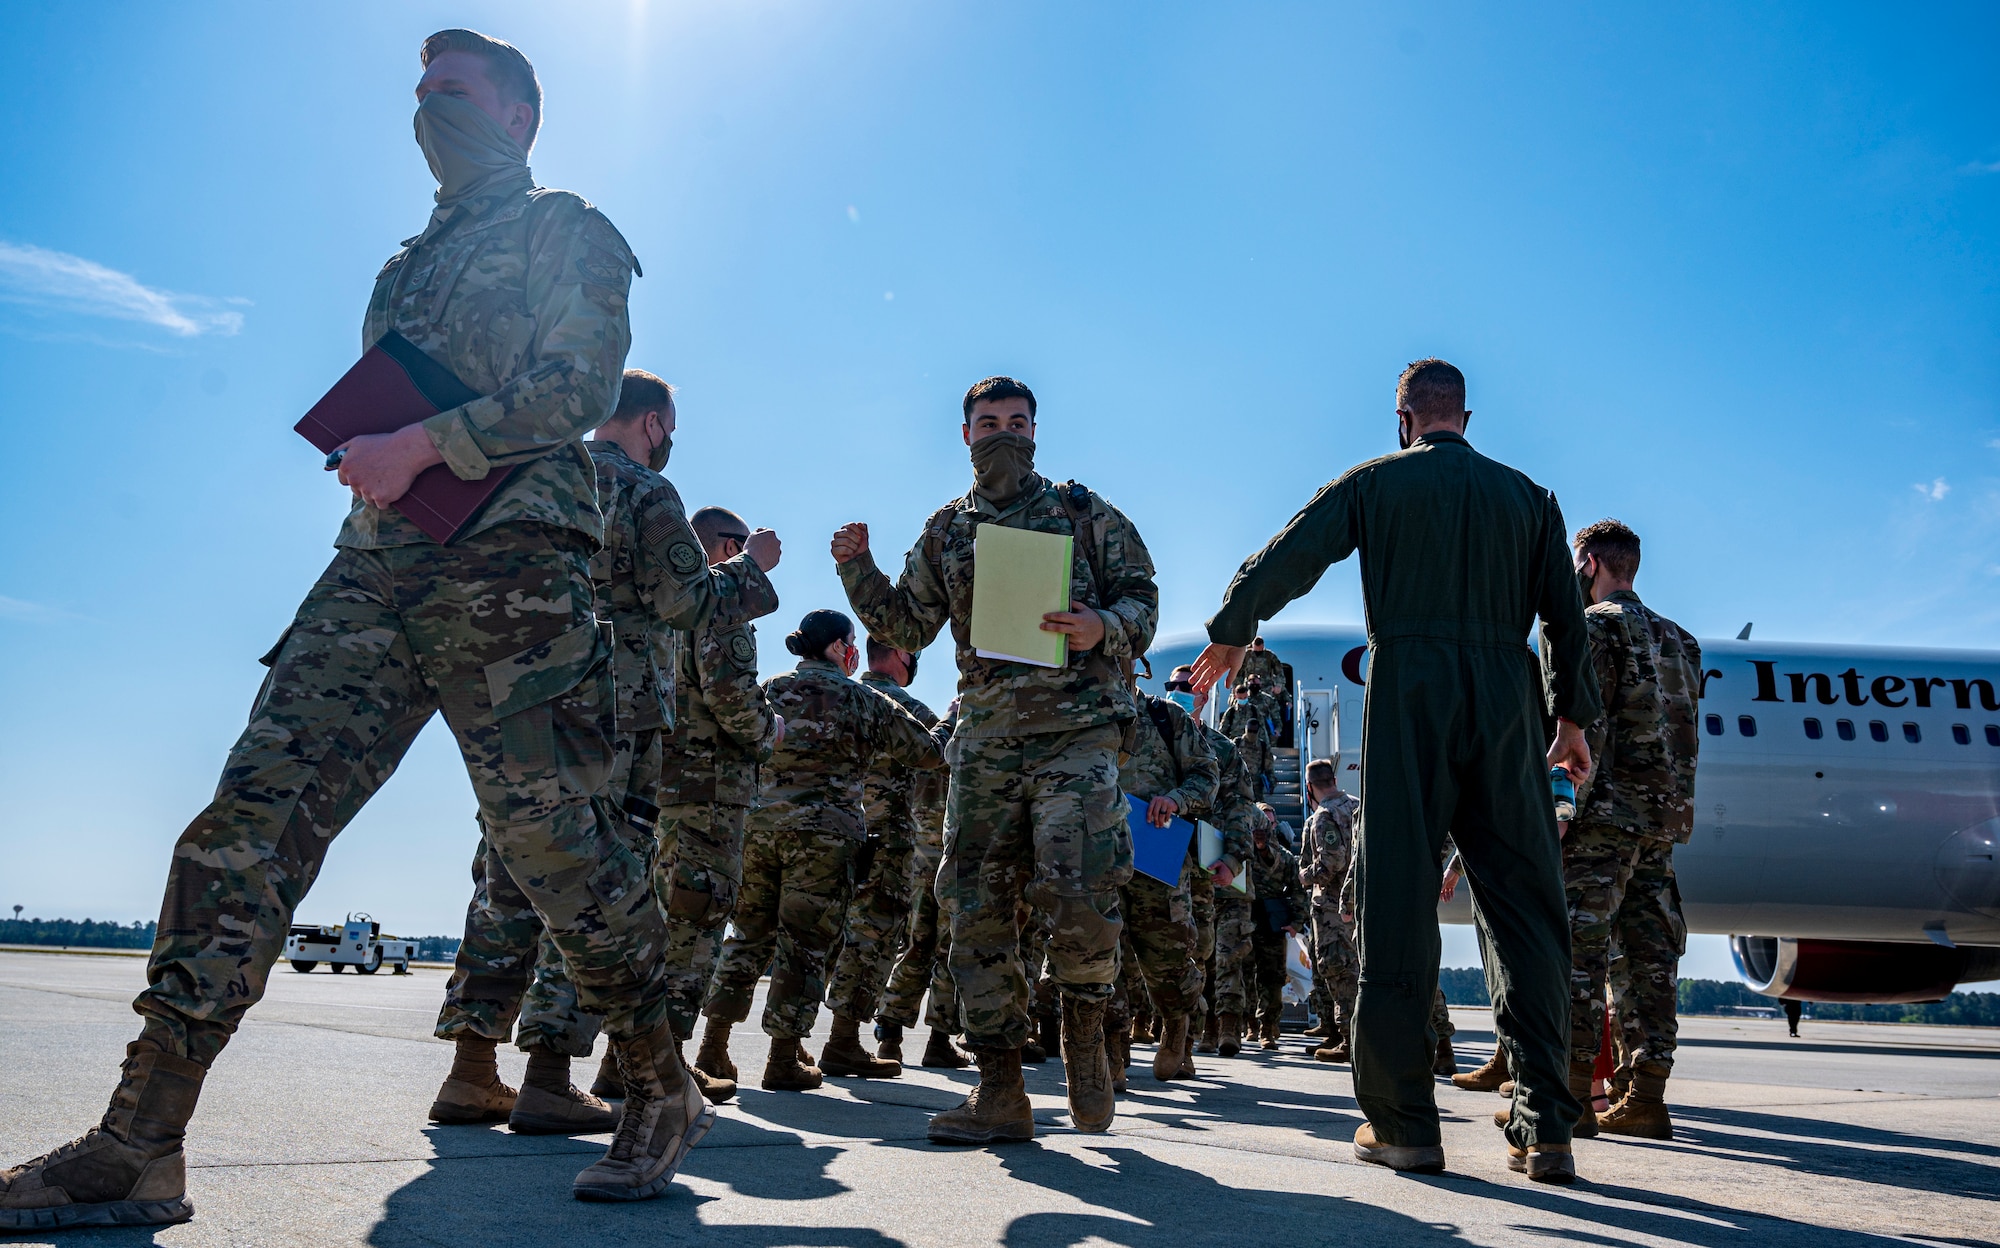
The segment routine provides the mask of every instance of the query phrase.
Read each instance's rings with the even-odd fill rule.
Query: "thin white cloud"
[[[2000,173],[2000,160],[1990,162],[1972,162],[1963,167],[1963,172],[1974,174],[1993,174]]]
[[[221,305],[242,302],[175,293],[146,286],[132,276],[78,256],[30,245],[0,241],[0,299],[94,316],[150,324],[182,338],[212,333],[231,336],[241,330],[243,314]]]
[[[42,604],[0,595],[0,619],[28,622],[43,622],[65,618],[68,613]]]
[[[1944,477],[1939,477],[1929,484],[1917,483],[1912,486],[1918,494],[1930,501],[1935,502],[1942,501],[1952,489]]]

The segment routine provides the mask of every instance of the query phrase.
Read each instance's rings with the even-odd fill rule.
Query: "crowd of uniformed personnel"
[[[1466,881],[1485,953],[1498,1049],[1463,1085],[1502,1090],[1509,1164],[1539,1180],[1573,1179],[1572,1135],[1671,1133],[1663,1094],[1674,1051],[1674,966],[1684,937],[1670,855],[1690,827],[1700,657],[1694,640],[1633,593],[1640,540],[1613,520],[1568,537],[1552,494],[1467,443],[1463,376],[1443,360],[1414,363],[1397,383],[1400,452],[1356,467],[1322,490],[1231,582],[1200,659],[1142,691],[1159,610],[1152,558],[1132,521],[1092,489],[1036,470],[1036,396],[1005,376],[977,382],[961,404],[974,484],[928,516],[894,579],[877,564],[866,525],[842,526],[829,547],[852,613],[814,609],[785,640],[797,667],[761,680],[755,621],[776,611],[777,536],[713,505],[689,515],[665,470],[677,419],[672,386],[626,364],[633,256],[609,221],[575,195],[535,187],[525,161],[541,116],[541,89],[518,49],[456,29],[424,42],[415,134],[440,186],[430,222],[379,273],[363,326],[364,347],[394,329],[487,397],[396,432],[350,441],[338,478],[355,496],[333,559],[264,663],[270,670],[212,801],[175,845],[136,1039],[100,1126],[0,1176],[0,1229],[184,1221],[184,1132],[210,1065],[258,998],[326,851],[438,711],[459,742],[478,804],[472,899],[437,1031],[455,1051],[430,1117],[613,1139],[573,1185],[582,1200],[657,1197],[737,1087],[728,1041],[765,974],[763,1088],[804,1092],[828,1077],[896,1077],[908,1027],[929,1024],[921,1065],[979,1069],[966,1100],[930,1120],[931,1140],[986,1145],[1035,1135],[1022,1064],[1060,1057],[1073,1126],[1107,1130],[1137,1042],[1154,1044],[1153,1079],[1196,1079],[1196,1055],[1278,1048],[1291,938],[1311,952],[1317,1059],[1349,1064],[1362,1110],[1356,1155],[1400,1170],[1443,1168],[1432,1076],[1455,1071],[1438,970],[1437,898]],[[1255,629],[1358,550],[1371,653],[1359,798],[1342,790],[1332,760],[1310,760],[1298,839],[1268,803],[1289,675]],[[983,656],[971,643],[976,531],[987,524],[1072,536],[1071,608],[1043,617],[1068,647],[1058,668]],[[464,480],[511,474],[467,530],[440,545],[393,508],[418,474],[439,463]],[[1192,837],[1177,881],[1135,872],[1128,795],[1154,827],[1200,820],[1220,835],[1212,864]],[[941,717],[909,694],[920,653],[950,630],[960,692]],[[1548,781],[1553,766],[1577,782],[1575,816],[1559,828]],[[500,1081],[495,1049],[510,1039],[529,1055],[519,1090]],[[602,1030],[610,1042],[587,1091],[571,1078]],[[833,1034],[817,1056],[803,1046],[824,1003]],[[1593,1082],[1608,1074],[1618,1104],[1593,1113]]]

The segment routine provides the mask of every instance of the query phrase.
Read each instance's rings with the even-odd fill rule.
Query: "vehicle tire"
[[[318,964],[316,961],[307,961],[293,960],[291,963],[292,969],[299,973],[309,973],[315,969]]]
[[[398,961],[394,966],[393,973],[397,975],[407,975],[409,972],[409,963],[406,961]]]
[[[358,965],[356,969],[359,974],[372,975],[378,971],[383,963],[383,954],[379,947],[371,951],[370,960],[363,964]]]
[[[338,962],[330,962],[329,967],[330,971],[335,974],[341,973],[345,968],[346,964]]]

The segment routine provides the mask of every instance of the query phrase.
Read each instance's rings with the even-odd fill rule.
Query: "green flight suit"
[[[1278,536],[1239,569],[1207,631],[1214,642],[1242,646],[1288,602],[1308,592],[1328,566],[1359,550],[1370,653],[1362,748],[1361,822],[1356,869],[1361,982],[1352,1037],[1356,1098],[1384,1143],[1425,1147],[1441,1142],[1431,1069],[1438,1039],[1429,1022],[1441,945],[1435,913],[1445,838],[1454,834],[1489,960],[1495,1023],[1517,1084],[1507,1138],[1516,1145],[1567,1142],[1581,1108],[1567,1090],[1569,937],[1559,846],[1546,776],[1544,712],[1587,726],[1601,712],[1589,663],[1583,608],[1556,499],[1525,475],[1476,453],[1461,434],[1426,433],[1406,450],[1358,466],[1321,490]],[[1526,641],[1538,614],[1544,623],[1547,681]]]

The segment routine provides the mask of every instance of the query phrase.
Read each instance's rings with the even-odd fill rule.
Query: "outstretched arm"
[[[914,653],[928,647],[949,620],[949,595],[936,569],[928,561],[921,538],[907,555],[902,579],[892,585],[872,557],[867,524],[849,523],[836,532],[829,547],[850,604],[872,638]]]
[[[1211,643],[1196,662],[1193,684],[1202,689],[1210,688],[1225,672],[1240,670],[1246,645],[1252,640],[1261,622],[1273,618],[1286,604],[1310,591],[1328,566],[1347,557],[1355,549],[1352,474],[1324,487],[1269,543],[1241,566],[1226,591],[1221,608],[1207,623]]]

